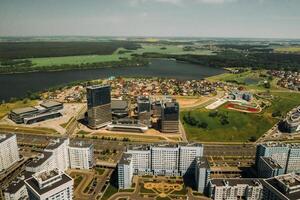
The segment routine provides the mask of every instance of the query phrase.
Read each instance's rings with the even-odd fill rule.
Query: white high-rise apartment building
[[[124,153],[121,159],[118,164],[118,187],[121,189],[126,189],[130,188],[132,184],[133,172],[133,168],[132,155],[130,154]]]
[[[25,170],[28,172],[36,173],[41,171],[54,169],[55,168],[55,164],[54,157],[52,152],[48,152],[44,151],[40,153],[31,161],[31,162],[27,164]]]
[[[285,173],[298,172],[300,172],[300,145],[298,144],[294,144],[274,143],[265,143],[267,144],[262,144],[257,146],[256,155],[256,166],[258,171],[258,165],[259,167],[261,161],[260,157],[269,157],[274,160],[283,168]]]
[[[0,172],[8,168],[18,161],[19,161],[19,155],[16,137],[16,135],[12,134],[0,134]]]
[[[186,173],[191,174],[189,173],[194,173],[195,167],[196,165],[195,158],[203,156],[203,150],[202,145],[198,144],[196,144],[192,145],[180,146],[179,155],[180,164],[179,165],[179,170],[181,173],[181,175],[184,175]]]
[[[56,168],[58,168],[63,171],[69,168],[69,159],[68,152],[69,138],[59,138],[61,139],[52,140],[49,144],[45,149],[44,151],[51,152],[53,153],[54,160],[54,164]]]
[[[93,144],[88,144],[81,142],[77,142],[79,143],[74,143],[69,145],[68,149],[69,157],[70,168],[79,169],[89,169],[93,167],[94,163],[94,149]]]
[[[25,183],[28,191],[29,199],[32,200],[72,200],[73,198],[73,179],[69,176],[63,172],[56,168],[48,171],[43,171],[36,173],[30,178],[25,180]]]
[[[153,173],[151,171],[151,152],[149,148],[147,147],[143,148],[145,149],[129,149],[128,148],[127,153],[132,155],[132,161],[133,169],[135,174],[140,174],[144,175],[149,173]]]
[[[155,175],[180,175],[178,174],[179,154],[178,147],[174,146],[170,146],[166,145],[167,146],[162,146],[152,147],[151,150],[151,155],[152,169]]]
[[[263,191],[263,187],[261,183],[260,183],[258,179],[248,179],[244,178],[235,179],[226,178],[228,179],[212,179],[209,183],[209,197],[215,200],[237,200],[241,199],[254,200],[261,200],[262,198]]]
[[[130,184],[124,184],[130,181],[131,183],[132,175],[134,174],[141,175],[145,175],[149,174],[153,175],[182,176],[188,172],[193,176],[195,172],[196,162],[196,158],[203,156],[203,146],[199,144],[176,145],[162,144],[163,145],[149,146],[141,146],[129,147],[118,164],[118,172],[119,188],[125,188]]]

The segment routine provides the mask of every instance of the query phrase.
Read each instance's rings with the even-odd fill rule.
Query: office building
[[[128,117],[129,114],[128,101],[122,100],[112,100],[111,102],[111,106],[112,116],[114,119],[118,119],[126,117]]]
[[[82,142],[77,142],[75,143],[71,143],[68,148],[69,158],[69,162],[70,168],[77,169],[91,169],[94,165],[94,148],[93,144],[89,144]]]
[[[196,188],[198,192],[203,193],[204,193],[210,179],[210,168],[209,163],[207,159],[203,157],[197,157],[195,161],[196,165],[194,169],[195,171],[195,178]]]
[[[130,155],[130,161],[130,165],[127,166],[132,168],[126,171],[127,173],[131,172],[136,175],[155,175],[178,176],[183,176],[187,174],[191,175],[195,175],[196,163],[196,158],[203,155],[203,146],[199,144],[173,145],[167,144],[159,144],[161,145],[147,146],[143,145],[139,146],[130,146],[124,154]],[[126,177],[131,177],[131,174],[124,175],[124,170],[118,175],[122,176],[121,181]]]
[[[165,133],[177,133],[179,130],[179,104],[176,102],[167,102],[163,104],[162,103],[161,121],[161,131]]]
[[[273,160],[277,162],[284,170],[284,173],[299,172],[300,172],[300,145],[298,144],[294,144],[274,143],[268,143],[264,144],[261,144],[257,146],[256,155],[256,167],[258,170],[259,162],[261,162],[260,157],[269,157]]]
[[[139,96],[137,99],[137,100],[138,118],[140,123],[149,127],[151,127],[151,107],[150,98],[147,96]]]
[[[51,170],[38,172],[33,175],[28,179],[25,180],[25,182],[30,200],[72,200],[73,198],[73,179],[65,173],[56,168]]]
[[[59,169],[63,171],[69,168],[68,148],[69,142],[69,138],[58,138],[60,139],[56,139],[52,140],[44,150],[44,151],[52,153],[54,158],[54,166]]]
[[[132,155],[130,154],[124,153],[122,156],[122,157],[118,163],[117,167],[118,171],[118,185],[119,189],[126,189],[131,188],[133,175],[133,170]]]
[[[91,86],[87,87],[87,104],[88,110],[87,114],[88,118],[88,126],[93,129],[95,129],[103,127],[111,123],[112,118],[111,105],[111,89],[109,85],[98,85],[100,86],[94,85],[96,86]]]
[[[228,179],[214,179],[210,180],[209,185],[209,197],[215,200],[237,200],[241,199],[250,200],[261,200],[262,198],[263,187],[259,180],[257,179],[245,179],[247,178],[232,179],[226,178]]]
[[[8,116],[11,120],[18,124],[24,123],[25,124],[31,124],[50,119],[55,118],[62,116],[61,112],[59,111],[63,109],[63,104],[58,102],[50,101],[45,101],[38,106],[21,108],[11,110]]]
[[[260,159],[258,163],[258,168],[257,173],[258,177],[263,178],[268,178],[276,176],[283,174],[284,174],[284,168],[279,165],[276,160],[275,160],[270,157],[260,157]]]
[[[44,152],[39,153],[31,162],[27,164],[25,170],[28,172],[36,173],[42,171],[46,170],[50,170],[54,168],[55,168],[55,158],[52,152],[42,151]]]
[[[299,106],[288,113],[285,119],[282,123],[279,123],[279,129],[283,132],[291,133],[295,133],[300,131],[300,106]]]
[[[19,155],[17,143],[16,135],[12,134],[0,134],[0,172],[10,167],[15,163],[19,161]]]
[[[265,179],[261,181],[263,185],[263,199],[272,200],[295,200],[300,199],[300,177],[299,175],[291,174],[284,174],[286,175],[281,175],[276,177],[268,178],[270,179]]]
[[[23,176],[19,176],[21,177],[18,177],[14,180],[11,183],[4,191],[4,199],[7,200],[27,200],[28,198],[28,193],[25,184],[24,179],[26,178]]]
[[[161,117],[162,107],[162,102],[160,101],[154,101],[153,103],[152,101],[151,108],[153,117],[159,117],[159,118]]]

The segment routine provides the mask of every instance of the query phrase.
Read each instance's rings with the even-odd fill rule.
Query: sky
[[[0,0],[0,36],[55,36],[59,35],[86,36],[136,36],[157,37],[161,36],[168,37],[240,37],[263,38],[300,38],[300,0]]]

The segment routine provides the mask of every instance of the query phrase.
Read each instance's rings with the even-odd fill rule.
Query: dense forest
[[[292,54],[270,53],[250,53],[246,54],[230,51],[219,52],[217,55],[166,55],[154,53],[146,53],[142,55],[145,57],[153,57],[160,58],[158,57],[169,58],[173,58],[180,61],[188,62],[205,66],[226,68],[227,67],[239,67],[241,68],[246,67],[250,67],[254,69],[278,69],[295,70],[300,71],[300,54]]]
[[[128,50],[134,50],[141,47],[140,45],[134,42],[124,41],[111,41],[107,42],[0,42],[0,59],[4,60],[7,59],[21,59],[28,58],[51,57],[69,56],[84,55],[110,55],[119,48],[123,47]]]

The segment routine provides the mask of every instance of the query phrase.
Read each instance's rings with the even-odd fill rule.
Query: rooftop
[[[57,148],[62,144],[66,141],[64,140],[67,140],[67,138],[58,138],[60,139],[51,140],[50,142],[45,149],[48,150],[52,150]]]
[[[209,163],[207,159],[208,158],[202,157],[196,157],[196,162],[199,168],[204,168],[209,169],[210,167]]]
[[[57,172],[57,170],[52,170],[50,171],[45,171],[34,174],[32,177],[26,180],[25,179],[25,183],[31,187],[34,191],[40,195],[41,195],[50,191],[60,186],[61,185],[66,183],[72,181],[72,178],[71,178],[63,172]],[[53,178],[57,177],[55,176],[60,176],[60,179],[56,179],[53,183],[49,184],[45,187],[40,188],[39,182],[37,182],[41,180],[44,181]]]
[[[126,165],[130,164],[132,158],[132,154],[128,153],[123,153],[123,154],[119,162],[119,164],[126,164]]]
[[[111,109],[121,109],[123,110],[127,108],[128,106],[128,102],[124,100],[111,100]]]
[[[266,163],[273,169],[282,169],[282,168],[278,163],[278,162],[270,157],[261,157],[262,160]]]
[[[93,86],[88,86],[85,88],[90,89],[94,90],[92,89],[97,89],[109,87],[111,86],[107,85],[91,85]]]
[[[79,142],[73,142],[69,144],[69,147],[80,148],[89,148],[94,145],[89,143],[88,143],[81,141]]]
[[[29,163],[28,162],[27,167],[37,167],[41,165],[49,159],[53,154],[52,152],[48,152],[44,151],[41,153]]]
[[[229,178],[223,179],[219,178],[221,179],[211,179],[211,183],[214,185],[219,186],[227,186],[225,185],[232,186],[243,185],[256,186],[261,185],[259,179],[253,178]]]
[[[5,140],[9,139],[9,138],[14,136],[14,134],[10,133],[8,133],[4,134],[0,133],[0,143],[4,142]]]
[[[30,112],[34,112],[38,111],[38,109],[34,107],[25,107],[23,108],[19,108],[11,110],[12,113],[19,114],[24,114]]]
[[[40,106],[47,108],[49,108],[57,106],[61,106],[62,104],[63,103],[52,101],[46,101],[40,104]]]
[[[300,195],[300,177],[299,175],[291,174],[284,174],[286,175],[282,175],[263,180],[264,185],[269,188],[269,187],[273,187],[271,188],[274,189],[280,194],[288,198],[289,199],[298,199]]]
[[[6,188],[4,192],[6,192],[10,194],[14,194],[20,190],[25,184],[24,181],[25,177],[23,176],[21,176],[11,182],[11,184]]]

